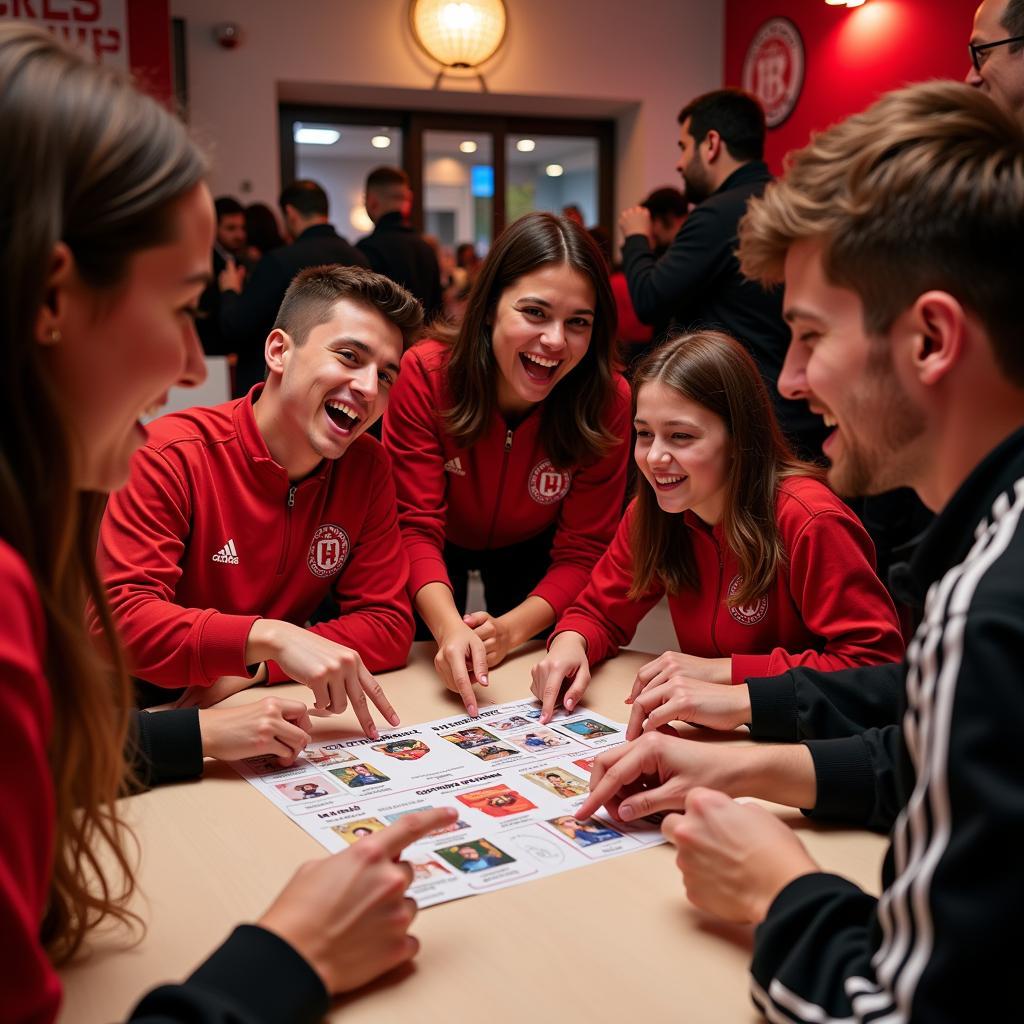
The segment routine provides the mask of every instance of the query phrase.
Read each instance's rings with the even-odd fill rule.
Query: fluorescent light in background
[[[476,142],[471,140],[467,140],[460,142],[459,149],[462,153],[469,154],[475,153],[478,147]]]
[[[546,175],[552,177],[561,177],[564,173],[564,168],[561,164],[553,163],[547,165],[545,168]]]
[[[386,149],[390,147],[391,143],[391,138],[386,135],[375,135],[370,139],[372,147],[379,149]]]
[[[340,137],[340,132],[333,129],[307,127],[296,125],[293,136],[295,143],[319,145],[333,145]]]
[[[533,152],[536,146],[535,140],[527,138],[523,138],[516,142],[516,148],[519,152],[526,153]]]

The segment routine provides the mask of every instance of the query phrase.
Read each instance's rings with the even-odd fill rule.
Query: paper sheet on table
[[[540,706],[527,700],[483,708],[476,718],[457,716],[382,733],[378,740],[359,738],[313,743],[295,765],[282,771],[273,757],[253,758],[233,764],[239,773],[328,850],[340,850],[410,812],[431,807],[455,807],[459,821],[411,846],[403,857],[414,867],[415,877],[409,891],[421,907],[518,884],[662,843],[657,825],[647,820],[627,826],[600,815],[581,824],[572,817],[589,788],[588,778],[593,758],[603,749],[624,743],[624,726],[591,711],[561,712],[546,726],[539,724]]]

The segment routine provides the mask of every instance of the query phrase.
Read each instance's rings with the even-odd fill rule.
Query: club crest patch
[[[318,528],[313,536],[308,556],[307,563],[310,573],[320,578],[328,578],[338,573],[346,562],[350,549],[350,541],[344,530],[334,524],[325,524]]]
[[[733,619],[742,625],[749,626],[755,625],[764,619],[768,608],[768,600],[767,595],[762,595],[755,603],[738,606],[729,606],[729,612]],[[730,583],[728,589],[729,598],[736,593],[742,585],[742,577],[737,574]]]
[[[543,505],[553,504],[563,499],[567,494],[571,484],[572,476],[570,472],[555,469],[550,460],[546,459],[536,465],[531,472],[528,484],[530,496],[536,502]]]

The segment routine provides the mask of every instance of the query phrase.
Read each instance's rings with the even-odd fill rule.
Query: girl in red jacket
[[[771,676],[798,664],[825,670],[900,660],[904,648],[893,603],[874,570],[872,542],[856,517],[826,486],[820,469],[794,459],[779,430],[765,386],[753,360],[737,342],[722,333],[702,332],[674,338],[646,357],[634,376],[636,445],[634,458],[645,480],[582,594],[559,620],[547,655],[533,670],[533,692],[544,704],[543,722],[551,717],[563,680],[573,679],[562,703],[571,711],[588,687],[591,666],[612,655],[631,638],[641,618],[666,593],[680,649],[653,660],[638,673],[630,700],[647,687],[671,686],[680,677],[715,683],[741,683],[749,676]]]
[[[124,756],[133,699],[93,561],[101,495],[125,483],[131,455],[147,437],[138,419],[144,411],[164,403],[171,384],[195,385],[206,375],[192,318],[208,273],[215,220],[200,158],[177,119],[115,74],[67,50],[45,30],[0,22],[0,225],[0,331],[6,371],[0,377],[0,889],[0,1017],[11,1024],[47,1024],[57,1018],[61,992],[55,967],[78,951],[91,927],[107,915],[128,920],[134,856],[116,801],[129,781]],[[404,845],[445,822],[438,811],[363,840],[359,849],[305,864],[257,925],[242,925],[187,983],[161,987],[142,999],[132,1021],[314,1021],[323,1018],[330,993],[353,989],[414,954],[417,943],[406,935],[412,912],[402,895],[412,870],[393,862]],[[268,712],[263,723],[277,740],[262,751],[294,756],[309,734],[281,714]],[[85,627],[85,602],[91,597],[116,666],[101,665]],[[304,705],[296,718],[310,728]]]
[[[603,258],[592,239],[572,221],[537,212],[517,220],[497,239],[476,279],[461,327],[442,340],[424,341],[406,353],[384,422],[383,439],[393,457],[400,523],[410,563],[410,596],[439,649],[434,663],[448,687],[460,693],[470,714],[478,712],[472,683],[487,683],[487,672],[519,644],[547,628],[574,602],[615,531],[624,495],[630,412],[628,386],[613,369],[615,311]],[[480,569],[489,611],[464,616],[468,570]]]

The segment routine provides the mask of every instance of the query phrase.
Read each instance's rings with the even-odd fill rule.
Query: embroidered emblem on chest
[[[555,469],[549,459],[545,459],[536,465],[531,472],[528,483],[530,497],[536,502],[543,505],[550,505],[562,500],[568,493],[572,477],[570,472]]]
[[[738,606],[729,606],[728,610],[732,618],[742,625],[749,626],[755,625],[764,619],[768,608],[768,600],[767,595],[762,595],[758,600],[750,604]],[[738,591],[742,584],[742,577],[737,574],[730,583],[728,589],[729,598]]]
[[[348,557],[350,549],[350,541],[344,530],[334,524],[325,524],[318,528],[313,536],[307,560],[307,566],[312,574],[320,578],[328,578],[340,571]]]

